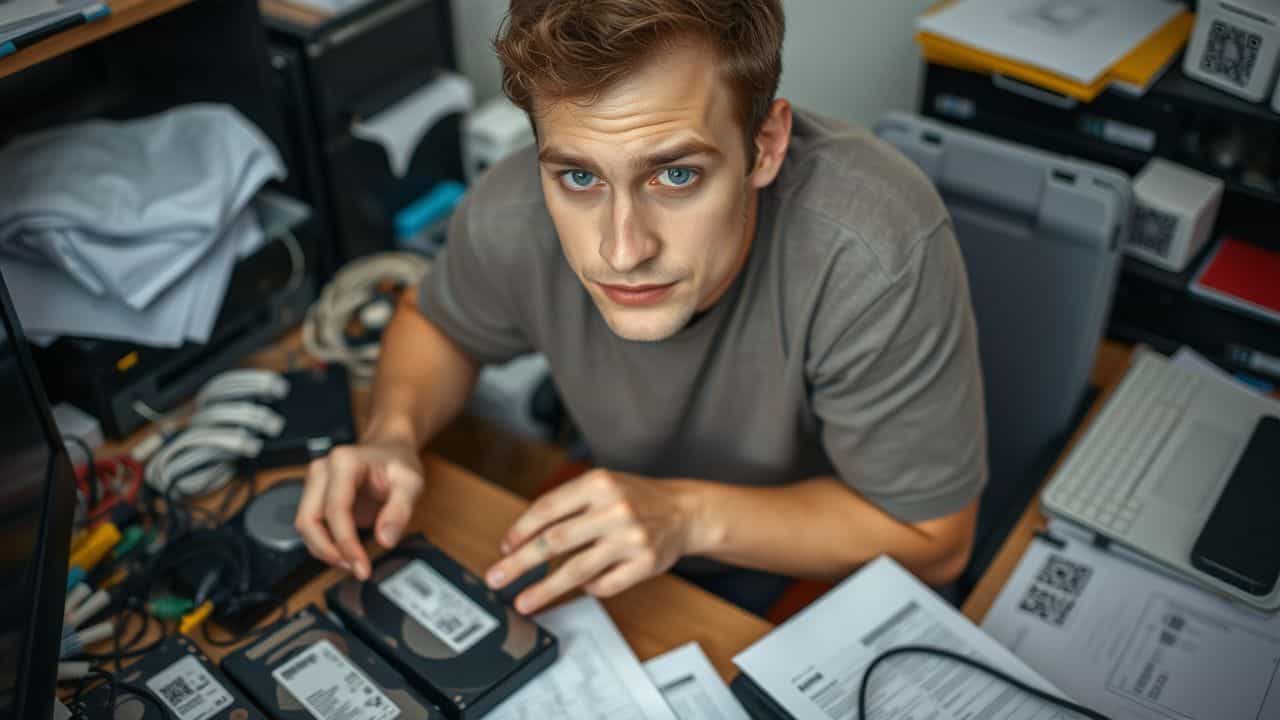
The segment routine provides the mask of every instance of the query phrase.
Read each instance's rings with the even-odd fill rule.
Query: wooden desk
[[[737,674],[731,658],[770,631],[773,625],[677,577],[664,574],[603,602],[630,646],[643,661],[691,641],[698,641],[725,681]],[[430,451],[423,454],[427,483],[406,533],[421,532],[474,573],[480,574],[499,558],[499,541],[529,502],[517,495],[447,461]],[[282,370],[298,357],[299,335],[295,332],[248,358],[247,365]],[[323,592],[344,575],[338,570],[325,571],[288,599],[290,613],[311,602],[323,604]],[[259,492],[280,480],[303,475],[302,467],[263,472],[258,478]],[[368,417],[369,391],[353,388],[353,410],[359,428]],[[125,452],[150,432],[146,427],[121,443],[110,443],[102,448],[102,454]],[[194,641],[216,662],[236,647],[218,647],[208,644],[198,632]],[[221,500],[221,492],[198,502],[213,510]],[[372,555],[381,551],[372,541],[367,546]],[[127,638],[133,631],[133,625],[123,634]]]
[[[1016,567],[1037,531],[1045,528],[1047,521],[1040,508],[1040,492],[1044,489],[1042,483],[993,561],[966,600],[962,608],[963,614],[975,624],[980,624]],[[1073,435],[1044,482],[1046,483],[1083,435],[1111,393],[1123,377],[1131,361],[1134,346],[1105,340],[1100,347],[1091,380],[1092,384],[1102,390],[1083,421]]]

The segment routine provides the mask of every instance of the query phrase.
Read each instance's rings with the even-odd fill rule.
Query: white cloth
[[[267,137],[234,109],[225,105],[193,104],[141,119],[124,122],[96,120],[46,130],[19,138],[0,150],[0,256],[34,266],[60,270],[98,300],[116,299],[135,311],[147,307],[210,253],[211,248],[263,184],[285,176],[283,161]]]
[[[63,272],[49,265],[0,258],[0,269],[25,333],[38,341],[64,335],[126,341],[156,347],[176,347],[187,341],[205,344],[210,337],[237,258],[246,256],[264,244],[265,238],[253,208],[246,207],[218,241],[206,246],[209,250],[185,276],[162,293],[145,309],[135,309],[115,301],[106,301],[88,291]]]

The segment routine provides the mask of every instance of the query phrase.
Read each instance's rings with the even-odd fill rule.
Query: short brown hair
[[[754,163],[754,138],[767,115],[775,95],[781,73],[781,51],[785,27],[781,0],[513,0],[494,44],[503,68],[503,89],[508,97],[532,116],[534,96],[555,99],[594,99],[626,76],[636,65],[667,44],[691,37],[710,40],[720,57],[723,69],[737,95],[737,118],[746,134],[747,157]]]

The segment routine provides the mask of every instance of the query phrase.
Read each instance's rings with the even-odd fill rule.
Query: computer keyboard
[[[1200,378],[1151,353],[1142,352],[1104,408],[1047,489],[1046,495],[1055,507],[1121,537],[1127,533],[1143,507],[1144,498],[1135,494],[1142,477],[1184,413],[1200,384]]]

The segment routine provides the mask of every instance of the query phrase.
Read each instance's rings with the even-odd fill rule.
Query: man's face
[[[537,113],[542,188],[566,257],[614,333],[629,340],[656,341],[670,337],[686,326],[695,313],[710,307],[725,293],[746,259],[754,231],[755,191],[747,171],[742,130],[734,115],[734,94],[719,70],[714,50],[699,42],[660,53],[589,105],[569,101],[554,103]]]

